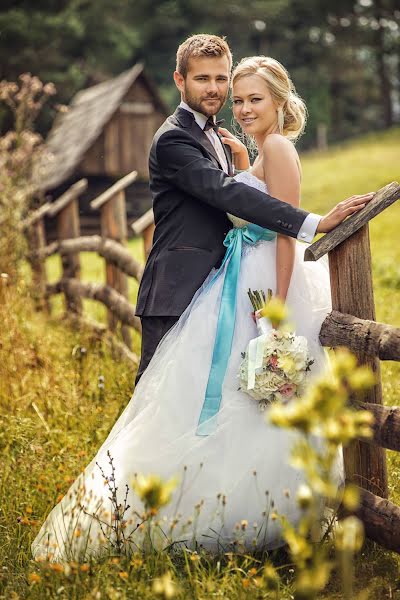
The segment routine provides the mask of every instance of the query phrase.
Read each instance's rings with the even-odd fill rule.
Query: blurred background
[[[35,126],[43,136],[51,129],[58,105],[67,104],[78,91],[116,76],[142,61],[147,75],[151,78],[168,109],[172,112],[179,100],[172,78],[177,46],[190,34],[204,32],[226,36],[234,54],[235,62],[244,56],[263,54],[276,58],[286,66],[300,95],[305,99],[309,110],[309,120],[306,132],[299,143],[300,149],[318,148],[367,132],[389,128],[400,121],[400,6],[397,0],[220,0],[212,2],[201,0],[3,0],[0,10],[0,78],[15,82],[21,73],[29,71],[45,82],[55,82],[57,93],[46,106]],[[0,133],[10,128],[11,116],[3,105],[0,109]],[[222,116],[230,122],[230,105],[228,101]]]

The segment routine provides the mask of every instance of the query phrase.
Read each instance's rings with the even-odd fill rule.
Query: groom
[[[183,99],[174,114],[168,118],[155,134],[149,157],[150,187],[153,197],[155,229],[152,249],[148,258],[139,289],[136,313],[142,320],[142,351],[136,384],[148,365],[161,339],[179,318],[191,301],[194,294],[204,281],[212,268],[219,266],[225,252],[223,241],[232,225],[226,216],[227,212],[263,227],[310,243],[316,233],[329,231],[371,199],[373,195],[355,196],[339,204],[324,217],[294,207],[235,180],[230,149],[221,142],[215,118],[227,99],[232,61],[230,49],[224,39],[213,35],[199,34],[189,38],[178,48],[176,69],[174,79]]]

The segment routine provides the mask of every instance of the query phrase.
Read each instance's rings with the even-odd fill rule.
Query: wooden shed
[[[142,64],[138,64],[114,78],[80,91],[72,100],[67,112],[59,114],[46,141],[47,148],[50,152],[50,158],[40,175],[40,188],[53,198],[57,197],[79,178],[86,177],[89,183],[87,191],[80,199],[81,226],[82,234],[98,233],[100,228],[98,215],[89,209],[89,202],[101,193],[119,178],[134,170],[138,171],[138,178],[126,191],[128,224],[135,220],[148,210],[151,205],[151,199],[148,187],[148,156],[153,135],[169,113],[156,88],[145,72]],[[50,221],[46,226],[49,240],[53,237],[52,225]]]

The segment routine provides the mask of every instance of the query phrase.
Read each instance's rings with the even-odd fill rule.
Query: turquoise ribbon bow
[[[276,237],[276,233],[254,224],[250,224],[243,228],[234,228],[229,231],[224,241],[227,249],[221,266],[208,285],[212,285],[227,265],[224,280],[213,352],[209,376],[205,396],[196,431],[197,436],[207,436],[214,432],[217,424],[216,416],[219,410],[222,396],[222,387],[231,351],[235,325],[237,298],[237,286],[240,269],[241,257],[243,244],[254,244],[260,240],[271,241]]]

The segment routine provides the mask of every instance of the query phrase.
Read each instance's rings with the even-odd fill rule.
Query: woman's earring
[[[284,116],[282,107],[278,107],[277,112],[278,129],[280,134],[283,135],[284,127]]]

